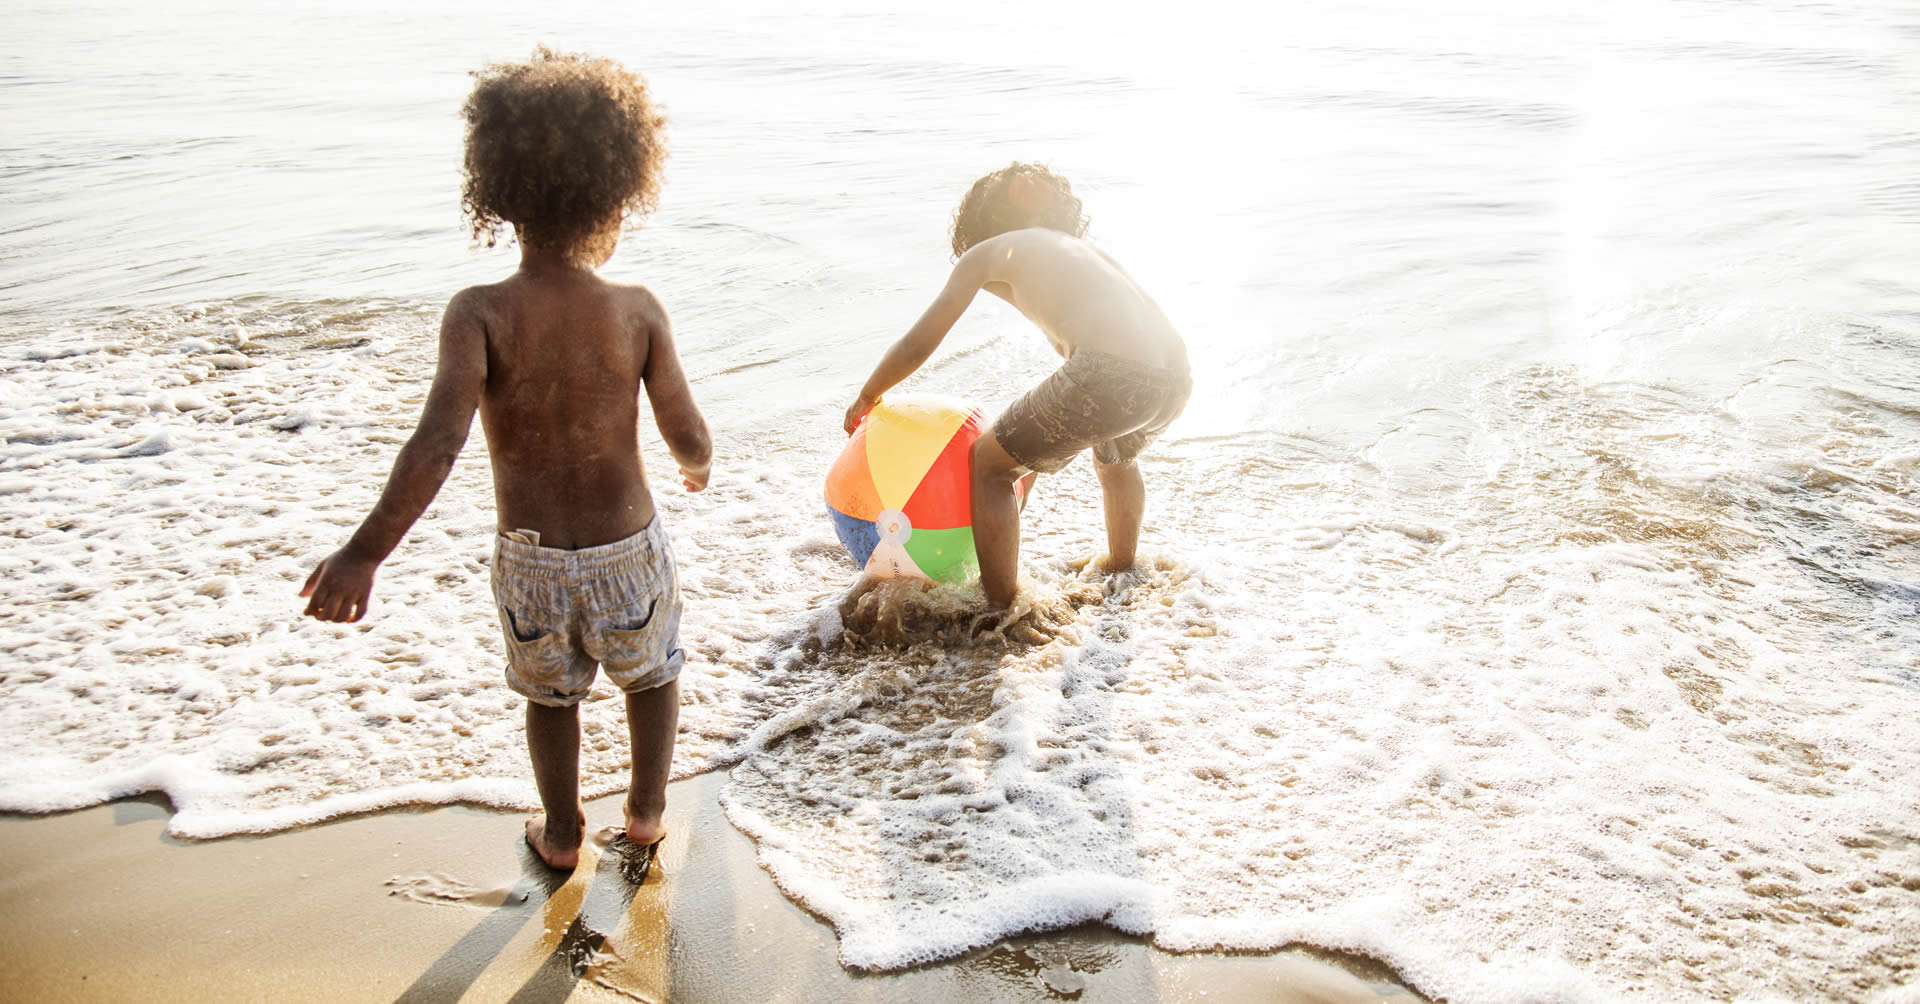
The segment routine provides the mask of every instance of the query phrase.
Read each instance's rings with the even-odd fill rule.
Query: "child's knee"
[[[1021,465],[1013,459],[990,433],[985,433],[975,440],[970,449],[972,479],[977,483],[995,483],[1004,481],[1010,484],[1018,475]]]

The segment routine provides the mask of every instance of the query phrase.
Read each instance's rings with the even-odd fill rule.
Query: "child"
[[[924,364],[982,287],[1016,307],[1039,328],[1066,364],[1012,405],[973,445],[971,514],[983,590],[989,607],[1004,611],[1016,593],[1019,539],[1014,482],[1030,471],[1053,474],[1090,446],[1104,499],[1109,571],[1123,571],[1133,564],[1146,493],[1135,459],[1182,412],[1192,387],[1185,344],[1159,307],[1111,257],[1083,238],[1088,223],[1067,181],[1039,164],[1016,163],[976,180],[956,211],[951,234],[956,264],[943,290],[910,330],[886,352],[844,418],[848,434],[885,393]]]
[[[641,385],[687,491],[701,491],[710,477],[711,438],[678,359],[666,311],[648,289],[605,282],[594,271],[613,254],[624,221],[657,204],[664,119],[654,111],[643,79],[611,62],[541,51],[528,63],[484,70],[464,109],[467,131],[463,201],[477,241],[510,223],[521,246],[520,267],[503,282],[464,289],[449,302],[440,331],[438,366],[423,413],[377,504],[346,546],[322,561],[305,583],[306,613],[322,621],[354,622],[365,614],[375,570],[431,501],[459,454],[477,407],[491,454],[498,517],[491,579],[507,647],[506,682],[527,700],[528,745],[544,813],[527,821],[527,843],[554,869],[577,865],[586,821],[578,795],[579,703],[587,693],[598,664],[625,693],[632,758],[624,837],[639,849],[641,877],[660,836],[679,702],[681,601],[674,562],[642,469],[637,434]]]

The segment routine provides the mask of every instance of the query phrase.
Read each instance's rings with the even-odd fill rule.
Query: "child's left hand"
[[[357,622],[366,613],[375,571],[380,563],[352,552],[350,544],[324,559],[309,576],[299,596],[311,598],[304,613],[321,621],[345,623]]]

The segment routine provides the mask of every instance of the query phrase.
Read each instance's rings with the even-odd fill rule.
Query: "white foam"
[[[1550,469],[1529,476],[1563,481],[1553,498],[1516,522],[1437,526],[1415,518],[1339,516],[1340,498],[1298,497],[1260,533],[1160,563],[1078,614],[1079,630],[1015,651],[823,651],[813,669],[842,688],[788,711],[753,747],[725,795],[734,821],[763,842],[763,860],[785,888],[841,928],[843,960],[861,968],[902,966],[1061,921],[1051,910],[1074,908],[1177,949],[1271,948],[1298,941],[1372,954],[1430,993],[1471,1000],[1596,1000],[1703,993],[1766,997],[1782,956],[1825,960],[1790,977],[1812,995],[1828,970],[1889,979],[1911,938],[1909,877],[1919,877],[1910,792],[1897,780],[1916,764],[1915,676],[1889,689],[1884,650],[1850,643],[1826,625],[1847,622],[1845,599],[1810,582],[1784,552],[1694,511],[1717,511],[1716,495],[1669,486],[1655,523],[1594,524],[1614,491]],[[1218,494],[1200,503],[1155,499],[1168,526],[1205,525]],[[1904,639],[1895,664],[1913,667],[1911,627],[1875,620]],[[1087,895],[1063,898],[1044,884],[1056,878]],[[1860,773],[1865,750],[1881,767]]]
[[[1479,415],[1511,445],[1501,482],[1457,496],[1375,495],[1333,453],[1274,468],[1233,444],[1150,469],[1149,553],[1140,570],[1108,579],[1079,560],[1098,548],[1098,490],[1084,469],[1047,480],[1028,511],[1024,559],[1042,630],[957,636],[851,637],[837,607],[852,572],[819,509],[837,416],[821,412],[791,431],[761,436],[743,416],[717,415],[722,472],[700,497],[655,485],[683,569],[688,663],[676,775],[737,763],[722,799],[784,889],[838,927],[847,964],[882,969],[940,958],[1009,934],[1095,919],[1177,950],[1312,943],[1379,957],[1425,992],[1465,1000],[1602,1000],[1630,996],[1764,996],[1783,965],[1797,997],[1827,994],[1830,971],[1893,986],[1920,875],[1912,778],[1920,768],[1920,645],[1896,598],[1868,604],[1808,573],[1763,527],[1725,516],[1727,491],[1779,491],[1765,450],[1709,479],[1596,483],[1583,467],[1586,449],[1714,452],[1709,428],[1636,446],[1630,426],[1600,446],[1577,416]],[[485,567],[492,530],[484,443],[476,435],[440,497],[380,573],[367,621],[339,627],[300,619],[299,584],[366,512],[416,414],[431,340],[409,321],[336,349],[265,336],[240,340],[251,366],[220,369],[198,342],[232,351],[215,311],[154,342],[81,332],[9,355],[0,421],[0,523],[15,540],[0,555],[12,600],[1,613],[1,807],[44,813],[152,791],[175,803],[171,832],[196,837],[274,830],[404,804],[534,805],[515,698],[505,689]],[[1826,459],[1853,518],[1834,542],[1902,541],[1920,518],[1886,494],[1907,468],[1863,450]],[[620,702],[602,684],[585,706],[585,792],[619,791],[627,755]]]

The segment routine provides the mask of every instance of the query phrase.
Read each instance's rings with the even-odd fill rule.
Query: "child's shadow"
[[[650,848],[642,865],[640,849],[620,839],[611,843],[591,871],[558,872],[547,866],[522,842],[522,875],[487,916],[457,942],[395,999],[396,1003],[417,1004],[460,999],[532,918],[547,917],[550,933],[559,918],[571,918],[558,934],[545,935],[536,950],[545,949],[544,960],[509,999],[518,1002],[565,1001],[605,947],[609,934],[594,925],[627,916],[643,880],[652,863]]]

